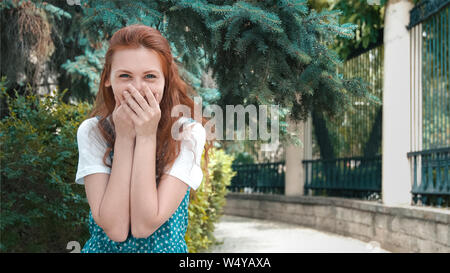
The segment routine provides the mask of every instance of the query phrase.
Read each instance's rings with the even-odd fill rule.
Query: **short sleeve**
[[[77,138],[79,157],[75,181],[78,184],[84,184],[84,177],[94,173],[111,173],[111,168],[107,166],[103,163],[103,157],[106,151],[107,146],[100,136],[100,133],[97,127],[98,120],[94,117],[86,120],[81,123],[77,131]],[[107,157],[107,163],[111,164],[109,157]]]
[[[201,158],[206,140],[206,132],[201,123],[193,121],[195,122],[183,126],[183,130],[180,148],[180,153],[173,164],[170,170],[166,171],[165,173],[176,177],[186,183],[190,187],[195,190],[199,187],[203,178],[203,173],[201,167]]]

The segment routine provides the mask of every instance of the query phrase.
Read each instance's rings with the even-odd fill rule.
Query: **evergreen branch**
[[[282,0],[277,4],[281,7],[286,10],[291,10],[292,8],[296,11],[298,11],[304,14],[307,14],[309,9],[308,10],[307,4],[307,0]]]
[[[277,15],[269,12],[265,12],[262,10],[244,2],[238,2],[233,5],[233,7],[236,6],[237,8],[241,8],[245,10],[250,13],[253,13],[257,15],[256,20],[259,24],[266,25],[268,29],[272,29],[275,32],[279,32],[280,34],[284,30],[280,27],[281,23],[281,22]],[[269,24],[265,22],[268,21],[272,23],[273,24]],[[250,20],[254,18],[249,18]]]

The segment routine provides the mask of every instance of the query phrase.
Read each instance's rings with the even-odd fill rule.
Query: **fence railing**
[[[381,198],[381,155],[373,157],[355,157],[341,158],[326,160],[322,159],[312,160],[303,160],[306,177],[304,188],[305,195],[309,195],[310,191],[315,195],[334,196],[354,198],[359,198],[372,200]]]
[[[439,148],[450,147],[450,78],[449,74],[450,52],[450,35],[449,31],[450,23],[450,0],[447,6],[440,9],[438,13],[428,16],[426,20],[416,25],[410,29],[411,41],[411,67],[410,71],[411,75],[411,116],[413,121],[411,134],[414,138],[412,140],[414,147],[411,147],[411,151],[427,150]]]
[[[333,145],[335,153],[335,157],[349,157],[366,155],[367,150],[375,150],[369,155],[373,155],[381,153],[381,130],[382,126],[381,111],[381,106],[367,99],[356,96],[350,96],[351,103],[352,107],[342,114],[331,119],[325,115],[326,125],[328,130],[335,138]],[[383,80],[384,46],[381,44],[357,55],[345,61],[342,67],[338,69],[338,73],[341,73],[345,79],[359,78],[363,79],[369,86],[368,92],[373,96],[382,100],[383,94]],[[314,142],[318,141],[314,138]]]
[[[409,29],[411,37],[410,47],[411,57],[410,67],[411,81],[411,99],[410,104],[411,114],[411,145],[410,150],[415,152],[407,153],[410,164],[412,182],[412,203],[418,205],[430,205],[439,207],[444,206],[449,207],[450,183],[449,167],[450,153],[450,65],[450,0],[428,0],[422,2],[411,11]]]
[[[427,150],[425,151],[411,152],[407,154],[411,164],[412,180],[412,188],[413,202],[417,205],[431,205],[439,207],[450,207],[450,148],[443,148],[439,149]]]
[[[284,194],[285,186],[285,162],[276,162],[272,163],[246,164],[233,164],[232,169],[238,173],[233,178],[229,187],[228,187],[230,191],[234,192],[257,193],[265,193]]]

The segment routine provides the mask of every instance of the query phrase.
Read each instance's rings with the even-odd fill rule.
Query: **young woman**
[[[187,252],[187,247],[184,239],[188,223],[188,206],[191,189],[196,190],[204,177],[200,165],[202,153],[206,142],[206,133],[203,125],[206,120],[196,121],[192,118],[194,111],[194,103],[187,93],[190,89],[180,77],[167,40],[156,29],[143,25],[130,25],[119,30],[111,37],[109,48],[106,55],[98,93],[90,118],[81,123],[77,132],[79,155],[76,183],[84,184],[90,209],[89,216],[89,228],[91,236],[84,246],[81,252]],[[171,117],[171,109],[177,105],[186,105],[191,111],[191,117]],[[182,140],[173,137],[171,132],[174,125],[181,129]],[[205,156],[207,161],[208,143]]]

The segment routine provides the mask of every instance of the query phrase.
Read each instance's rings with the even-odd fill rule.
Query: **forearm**
[[[135,146],[131,180],[130,204],[131,224],[132,232],[135,237],[146,237],[144,233],[152,228],[152,221],[155,220],[158,214],[158,197],[156,185],[156,136],[144,138],[138,136],[136,139],[136,146]]]
[[[112,163],[112,168],[111,173],[99,210],[99,219],[101,219],[102,227],[106,233],[114,234],[123,236],[127,236],[130,228],[130,193],[131,173],[134,149],[134,140],[125,139],[118,137],[115,142],[114,149],[114,159]]]

